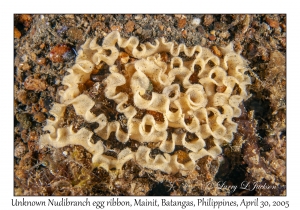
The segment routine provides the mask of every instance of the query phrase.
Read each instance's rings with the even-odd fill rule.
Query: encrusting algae
[[[173,42],[167,42],[162,38],[155,41],[155,46],[149,43],[143,44],[134,36],[127,39],[120,37],[119,32],[113,31],[104,38],[102,46],[97,44],[97,39],[88,39],[78,52],[75,65],[67,71],[71,74],[64,77],[62,84],[68,87],[60,92],[60,103],[55,103],[50,111],[55,120],[48,120],[44,130],[49,132],[41,136],[39,142],[41,147],[48,145],[58,148],[68,145],[81,145],[93,155],[92,161],[95,166],[102,167],[108,171],[112,169],[122,170],[124,163],[132,159],[139,165],[145,168],[162,171],[168,174],[174,174],[179,172],[183,175],[194,170],[198,160],[207,155],[215,158],[222,153],[221,145],[230,143],[233,139],[233,135],[237,130],[237,124],[232,121],[232,117],[239,117],[241,113],[239,106],[241,102],[247,98],[246,86],[250,84],[250,77],[244,73],[247,71],[247,62],[238,53],[234,52],[232,44],[220,49],[223,56],[218,57],[210,50],[201,46],[187,47],[183,44],[178,45]],[[86,123],[95,125],[88,128],[82,127],[74,131],[74,125],[60,126],[68,106],[73,106],[75,111]],[[116,148],[106,148],[111,138],[115,138],[120,142],[124,144],[130,141],[138,142],[138,146],[134,149],[127,147],[122,149]],[[97,99],[92,98],[95,92],[103,96]],[[112,108],[117,117],[108,116]],[[93,141],[93,136],[98,136],[98,141]],[[87,92],[89,88],[93,91]],[[158,154],[153,155],[154,151]]]

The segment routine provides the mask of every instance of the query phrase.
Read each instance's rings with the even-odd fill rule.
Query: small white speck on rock
[[[68,156],[68,152],[67,151],[63,151],[63,154],[66,158]]]
[[[201,21],[200,18],[194,18],[191,23],[192,25],[197,26],[199,25]]]
[[[58,79],[56,79],[55,82],[56,85],[58,85],[62,82]]]
[[[21,58],[23,62],[27,62],[28,61],[28,57],[25,53]]]
[[[135,18],[137,20],[141,20],[143,17],[143,15],[139,14],[140,15],[136,15]]]

